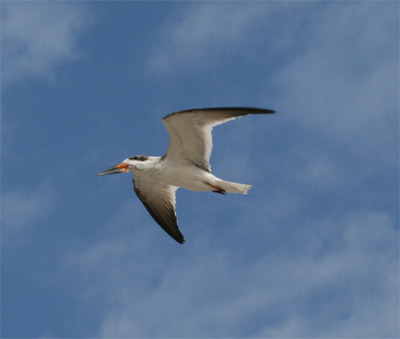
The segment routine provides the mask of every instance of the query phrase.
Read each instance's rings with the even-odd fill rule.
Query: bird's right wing
[[[175,208],[176,198],[175,194],[177,187],[159,183],[159,182],[150,178],[136,175],[132,177],[135,192],[153,218],[173,239],[182,244],[185,242],[184,238],[178,227]]]

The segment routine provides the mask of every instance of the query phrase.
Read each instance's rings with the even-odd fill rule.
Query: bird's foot
[[[211,187],[213,192],[225,195],[226,193],[226,191],[220,187],[218,186],[216,186],[206,182],[206,184],[210,186]]]

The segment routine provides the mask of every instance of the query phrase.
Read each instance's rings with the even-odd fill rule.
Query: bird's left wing
[[[178,227],[175,208],[176,198],[175,194],[177,187],[159,183],[159,182],[150,178],[136,175],[132,178],[135,192],[153,218],[173,239],[182,244],[185,242],[184,238]]]
[[[212,108],[195,109],[175,112],[165,116],[162,120],[170,136],[170,143],[164,158],[174,161],[188,161],[201,168],[207,171],[211,170],[209,163],[210,156],[212,151],[212,131],[213,127],[233,119],[250,114],[270,114],[276,112],[268,109],[242,107],[218,107]]]

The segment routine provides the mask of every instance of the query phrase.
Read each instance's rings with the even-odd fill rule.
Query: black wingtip
[[[274,110],[264,109],[264,111],[263,109],[264,113],[268,113],[273,114],[277,112]]]
[[[171,237],[180,244],[182,244],[182,246],[185,242],[185,240],[182,234],[178,235],[180,236],[174,235],[174,236],[170,234]]]
[[[268,114],[273,114],[277,112],[275,110],[267,109],[258,108],[254,108],[255,111],[253,112],[253,111],[250,113],[255,113]]]

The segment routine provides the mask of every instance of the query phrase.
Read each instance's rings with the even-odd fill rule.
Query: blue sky
[[[1,2],[2,112],[1,138],[2,164],[1,211],[2,337],[80,337],[163,337],[380,338],[399,337],[399,182],[398,175],[399,153],[399,2],[329,2],[7,2]],[[214,174],[224,179],[254,185],[248,195],[223,195],[177,190],[177,214],[186,243],[180,246],[155,224],[133,192],[130,175],[95,177],[97,173],[133,154],[164,155],[169,139],[160,119],[175,110],[215,106],[254,106],[277,110],[276,115],[246,117],[215,128],[211,162]]]

